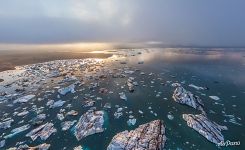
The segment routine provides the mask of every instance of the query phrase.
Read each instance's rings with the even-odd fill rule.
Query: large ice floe
[[[104,130],[103,126],[104,124],[104,111],[98,111],[88,110],[86,113],[81,116],[78,122],[73,129],[74,131],[74,135],[76,136],[77,140],[80,140],[85,137],[93,134],[103,132]]]
[[[175,90],[172,97],[173,97],[174,101],[175,101],[181,104],[185,104],[201,111],[202,111],[203,114],[206,114],[203,108],[204,105],[202,101],[198,96],[193,94],[189,91],[185,90],[182,86],[178,86]]]
[[[218,124],[210,120],[205,116],[202,114],[195,115],[191,114],[183,114],[183,118],[187,123],[187,125],[195,130],[200,134],[206,138],[208,140],[216,144],[217,144],[224,141],[224,138],[221,132],[222,130],[226,130],[229,129],[225,126],[218,125]]]
[[[107,150],[155,150],[162,150],[166,141],[165,130],[165,128],[162,121],[160,120],[155,120],[148,123],[140,125],[139,127],[134,130],[128,131],[127,130],[119,133],[115,135],[107,148]]]
[[[31,138],[34,142],[39,136],[41,139],[42,140],[47,140],[45,139],[49,138],[50,135],[58,131],[53,127],[53,123],[47,123],[42,125],[41,125],[38,127],[34,129],[28,133],[27,132],[26,137],[31,137]]]

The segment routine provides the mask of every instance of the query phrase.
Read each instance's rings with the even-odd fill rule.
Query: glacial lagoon
[[[244,131],[245,117],[243,111],[245,91],[245,49],[189,48],[163,48],[161,49],[130,49],[107,51],[101,51],[101,53],[110,53],[111,57],[103,58],[56,60],[42,63],[16,66],[16,70],[0,72],[0,124],[10,120],[10,126],[0,125],[0,141],[4,141],[1,150],[26,144],[31,147],[45,143],[50,144],[50,149],[65,149],[69,150],[79,146],[91,150],[102,150],[107,148],[114,136],[123,131],[136,129],[140,125],[159,119],[164,122],[166,141],[164,145],[164,149],[176,149],[180,150],[191,149],[227,149],[231,150],[244,149],[245,135]],[[221,147],[209,141],[203,136],[189,126],[181,115],[186,114],[201,115],[201,111],[187,105],[176,102],[173,97],[176,86],[180,86],[201,99],[206,117],[210,120],[222,126],[226,126],[227,130],[221,131],[225,141],[239,141],[241,145]],[[100,112],[103,116],[103,127],[96,123],[98,131],[82,131],[83,135],[75,136],[75,131],[83,115],[92,110]],[[34,140],[28,136],[31,131],[47,123],[50,134],[42,139],[38,137]],[[45,114],[44,118],[35,123],[35,118],[41,114]],[[23,126],[22,131],[12,135],[14,129]],[[65,130],[61,129],[65,122],[70,125]],[[85,124],[84,128],[90,128],[91,124]]]

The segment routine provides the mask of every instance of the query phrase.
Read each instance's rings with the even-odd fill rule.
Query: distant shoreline
[[[6,53],[1,53],[0,58],[0,72],[8,70],[14,70],[15,68],[15,66],[32,64],[36,63],[40,63],[49,61],[67,59],[76,59],[95,58],[107,58],[111,56],[112,56],[112,54],[98,53],[90,53],[84,52],[86,53],[65,52],[42,52],[31,52],[27,53],[12,51],[5,52]]]

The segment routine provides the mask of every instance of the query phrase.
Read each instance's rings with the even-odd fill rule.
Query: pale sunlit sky
[[[215,46],[228,46],[233,47],[245,46],[245,0],[149,0],[0,0],[0,49],[2,49],[16,45],[53,45],[79,43],[99,43],[103,45],[105,43],[115,43],[119,44],[134,43],[152,45],[162,45]]]

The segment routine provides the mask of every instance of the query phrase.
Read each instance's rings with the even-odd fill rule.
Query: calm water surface
[[[244,143],[245,139],[244,124],[245,126],[245,115],[244,111],[245,101],[245,51],[242,50],[220,49],[151,49],[141,54],[131,55],[125,58],[127,64],[121,64],[117,62],[112,63],[113,68],[118,68],[131,67],[145,72],[145,75],[141,75],[137,71],[130,76],[135,77],[140,84],[133,93],[128,92],[125,82],[128,78],[107,78],[101,81],[100,87],[105,87],[115,93],[111,94],[100,94],[97,90],[92,92],[87,89],[83,91],[63,96],[61,100],[65,100],[73,106],[69,109],[79,110],[79,115],[74,117],[70,116],[64,120],[70,120],[79,119],[80,115],[86,112],[89,108],[83,108],[81,105],[84,95],[88,93],[101,97],[104,99],[95,103],[97,110],[105,110],[108,114],[109,118],[106,127],[107,129],[102,133],[91,135],[78,142],[70,131],[62,132],[60,125],[61,121],[56,118],[56,114],[59,112],[59,108],[55,109],[47,109],[42,113],[50,114],[46,121],[53,122],[58,132],[50,136],[46,142],[52,144],[51,149],[73,149],[75,146],[82,145],[92,150],[102,150],[106,148],[114,135],[121,131],[134,129],[139,125],[157,119],[162,119],[166,126],[166,132],[167,140],[165,148],[168,149],[211,149],[220,149],[241,150],[245,149]],[[179,104],[173,101],[172,96],[174,88],[169,85],[173,82],[182,82],[184,87],[202,98],[208,118],[221,125],[226,125],[228,130],[222,132],[226,140],[235,141],[240,141],[241,146],[232,146],[219,148],[214,144],[208,141],[202,136],[192,129],[188,127],[182,117],[182,113],[189,113],[198,114],[199,112],[187,106]],[[28,144],[33,145],[43,143],[39,140],[33,142],[28,138],[23,136],[31,129],[7,140],[6,148],[13,146],[20,141],[27,141]],[[124,115],[118,119],[114,119],[113,113],[118,109],[114,105],[125,106],[128,108],[123,110]],[[138,120],[135,126],[128,126],[127,122],[129,114],[125,112],[133,111],[132,115]],[[24,119],[23,125],[27,123],[35,115],[31,113],[24,118],[13,117],[18,121]],[[5,107],[6,104],[0,104],[1,112],[14,113],[13,108]],[[223,114],[234,115],[239,125],[227,122],[229,118]],[[208,87],[210,90],[197,90],[188,86],[190,84]],[[118,93],[123,91],[127,94],[128,101],[124,101],[119,98]],[[52,94],[47,97],[42,93],[37,97],[43,97],[47,99],[56,99],[57,93]],[[0,131],[0,136],[4,133],[8,134],[13,128],[21,126],[17,124],[13,124],[11,129]],[[213,94],[220,98],[219,104],[215,104],[216,101],[209,98]],[[112,103],[112,109],[104,109],[103,107],[106,102]],[[37,106],[45,106],[47,101],[42,102],[34,101]],[[16,108],[31,107],[31,103],[24,106],[13,106]],[[174,120],[169,120],[167,115],[172,113]],[[147,107],[151,107],[153,112],[158,115],[154,116]],[[78,100],[73,100],[73,96],[79,96]],[[139,109],[143,111],[143,115],[138,113]],[[161,97],[155,97],[159,91]],[[139,61],[144,61],[144,64],[138,64]]]

